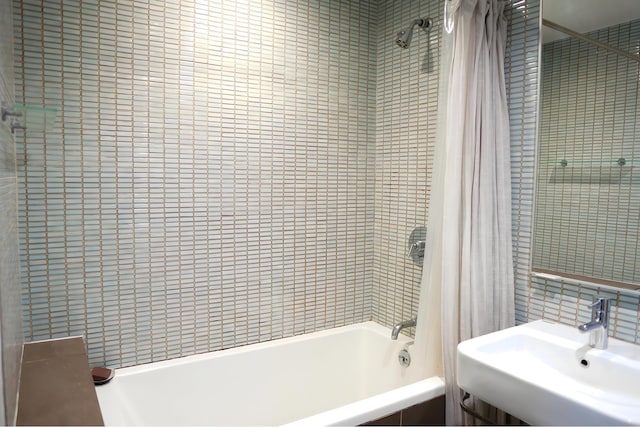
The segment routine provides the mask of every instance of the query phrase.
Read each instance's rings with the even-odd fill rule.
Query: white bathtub
[[[440,396],[444,393],[444,384],[440,377],[421,379],[417,375],[416,361],[408,368],[400,367],[397,353],[411,341],[402,335],[396,342],[391,340],[389,330],[373,322],[359,324],[263,343],[116,370],[115,378],[109,383],[96,388],[105,425],[301,425],[354,425],[373,420],[421,402]]]

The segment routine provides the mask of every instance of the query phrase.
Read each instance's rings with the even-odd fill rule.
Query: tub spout
[[[397,340],[399,334],[402,329],[409,327],[416,326],[417,321],[417,317],[415,315],[414,317],[408,320],[402,321],[398,323],[393,327],[391,335],[391,339],[393,340]]]

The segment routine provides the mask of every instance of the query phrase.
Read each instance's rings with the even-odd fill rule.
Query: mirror
[[[543,0],[542,52],[537,166],[532,266],[533,271],[621,287],[631,287],[640,283],[640,118],[640,0]],[[578,33],[568,37],[567,28]]]

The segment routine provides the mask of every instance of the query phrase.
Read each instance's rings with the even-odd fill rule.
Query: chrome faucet
[[[397,340],[399,334],[402,329],[409,327],[416,326],[417,322],[417,318],[415,315],[414,317],[408,320],[402,321],[398,323],[393,327],[391,335],[391,339],[393,340]]]
[[[597,349],[606,349],[608,344],[608,331],[610,312],[610,302],[609,298],[598,297],[593,303],[588,306],[592,309],[591,321],[578,327],[579,332],[590,332],[589,345]]]

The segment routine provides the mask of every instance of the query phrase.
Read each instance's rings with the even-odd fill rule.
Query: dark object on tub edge
[[[108,383],[114,376],[115,370],[104,367],[94,367],[91,371],[92,376],[94,385],[102,385]]]

